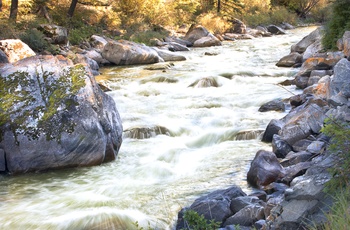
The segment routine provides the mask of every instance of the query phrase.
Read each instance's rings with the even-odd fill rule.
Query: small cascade
[[[241,131],[240,131],[235,135],[233,139],[238,141],[241,140],[246,140],[261,139],[262,133],[263,135],[264,130],[243,130]]]
[[[170,131],[166,128],[161,126],[156,126],[152,127],[133,127],[125,130],[123,134],[123,138],[142,139],[146,139],[154,137],[158,135],[163,135],[172,136]]]

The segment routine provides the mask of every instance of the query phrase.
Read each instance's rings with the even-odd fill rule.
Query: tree
[[[14,22],[17,18],[18,10],[18,0],[11,0],[10,16],[10,20],[14,20]]]
[[[341,38],[346,30],[350,30],[350,20],[349,22],[350,14],[350,0],[335,0],[332,6],[332,15],[330,19],[327,23],[325,32],[322,41],[325,48],[332,49],[336,49],[336,43],[339,38]]]
[[[217,3],[217,11],[218,13],[222,13],[224,17],[225,16],[231,18],[235,12],[241,12],[243,8],[243,4],[242,4],[241,0],[218,0]]]
[[[277,5],[284,6],[297,13],[299,17],[305,18],[310,11],[316,6],[320,3],[321,0],[272,0],[271,3],[276,6]]]
[[[68,11],[68,17],[71,18],[72,18],[77,4],[78,2],[78,0],[72,0],[71,4]]]
[[[2,12],[2,0],[0,0],[0,12]]]

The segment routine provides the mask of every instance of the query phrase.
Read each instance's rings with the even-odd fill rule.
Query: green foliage
[[[333,179],[330,180],[327,184],[327,191],[332,192],[336,191],[340,188],[349,186],[350,174],[350,153],[349,155],[350,149],[350,123],[346,122],[336,121],[330,118],[326,120],[326,124],[322,130],[323,133],[328,136],[332,138],[328,150],[332,154],[334,154],[337,158],[336,162],[333,168],[330,169],[331,174],[333,175]]]
[[[219,228],[220,226],[220,222],[216,222],[215,220],[211,220],[209,221],[206,219],[205,219],[204,215],[200,215],[196,212],[192,210],[186,210],[183,217],[186,223],[187,224],[186,229],[195,230],[214,230]]]
[[[77,27],[70,30],[69,31],[68,39],[72,45],[77,45],[84,41],[88,40],[91,36],[95,34],[100,32],[97,28],[90,26],[85,25],[81,27]]]
[[[257,8],[253,11],[248,12],[244,17],[244,21],[247,25],[252,26],[264,25],[275,24],[279,24],[283,22],[287,22],[291,24],[296,24],[297,22],[297,16],[289,11],[286,7],[278,6],[280,7],[274,7],[270,9]]]
[[[36,29],[29,29],[22,34],[20,35],[20,39],[25,43],[32,49],[37,52],[40,52],[50,48],[51,44],[47,42],[44,38],[44,34]]]
[[[348,186],[347,188],[338,190],[334,196],[333,197],[333,205],[328,213],[326,213],[326,217],[327,221],[321,226],[311,226],[310,229],[312,230],[316,230],[320,229],[325,230],[336,230],[334,229],[344,230],[349,229],[350,223],[350,189]]]
[[[156,38],[160,40],[169,35],[169,34],[167,31],[163,30],[148,30],[144,31],[138,32],[133,32],[129,35],[128,33],[124,38],[138,43],[142,43],[147,45],[151,45],[150,41],[152,40],[150,39]]]
[[[325,34],[322,41],[325,48],[330,49],[336,49],[336,43],[339,38],[341,38],[346,30],[350,30],[350,1],[348,0],[337,0],[333,3],[332,10],[332,16],[326,26],[325,30]]]

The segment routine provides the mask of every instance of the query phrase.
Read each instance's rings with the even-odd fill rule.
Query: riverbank
[[[332,207],[332,198],[324,192],[325,185],[329,180],[334,180],[329,172],[330,169],[335,167],[340,156],[328,151],[330,138],[321,132],[321,128],[328,122],[348,122],[349,109],[347,89],[349,83],[346,76],[349,76],[350,62],[346,59],[348,51],[347,45],[342,45],[349,43],[347,31],[338,45],[340,51],[323,53],[320,38],[320,33],[316,30],[296,44],[292,46],[290,54],[280,60],[279,64],[284,61],[290,66],[302,66],[298,72],[289,83],[294,84],[303,89],[303,93],[290,97],[288,102],[292,109],[283,119],[271,120],[264,133],[263,141],[272,142],[272,150],[259,150],[251,164],[247,179],[252,185],[261,189],[249,195],[245,194],[237,187],[232,187],[226,190],[218,190],[198,199],[189,207],[180,211],[176,229],[193,226],[196,224],[188,220],[184,216],[188,210],[193,210],[208,219],[218,222],[222,229],[234,229],[238,226],[242,229],[253,227],[257,229],[292,229],[317,228],[327,221],[326,215]],[[276,100],[271,107],[276,108]],[[345,151],[339,146],[338,151]],[[298,54],[301,58],[295,58]]]

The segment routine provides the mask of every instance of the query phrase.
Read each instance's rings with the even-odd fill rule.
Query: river
[[[114,67],[104,68],[99,79],[107,82],[112,91],[107,93],[115,99],[125,130],[134,127],[162,126],[168,128],[171,135],[161,135],[141,140],[124,138],[117,160],[100,166],[35,173],[17,176],[0,175],[0,229],[109,229],[138,229],[142,228],[161,229],[173,229],[179,209],[191,204],[198,197],[211,191],[238,184],[247,194],[253,190],[246,184],[246,176],[251,160],[259,149],[271,150],[270,145],[261,142],[258,136],[244,140],[235,140],[236,134],[241,131],[264,130],[271,119],[284,117],[285,113],[279,112],[259,113],[258,109],[263,103],[278,98],[287,98],[297,90],[292,86],[281,88],[276,84],[290,77],[298,70],[275,67],[276,62],[290,51],[290,46],[312,31],[316,27],[305,27],[289,31],[285,35],[230,42],[224,42],[221,47],[199,48],[181,53],[187,57],[187,61],[177,62],[166,71],[156,70],[144,70],[145,66]],[[214,77],[220,87],[198,88],[188,86],[202,77]],[[172,79],[171,83],[150,81],[159,76]],[[204,55],[205,51],[217,54],[213,56]]]

